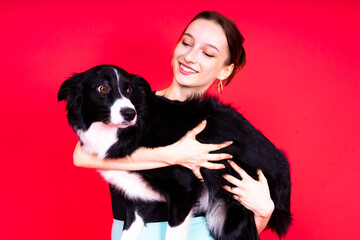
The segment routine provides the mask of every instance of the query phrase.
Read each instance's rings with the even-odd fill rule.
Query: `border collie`
[[[219,151],[231,154],[234,161],[255,179],[258,179],[256,170],[261,169],[267,179],[275,208],[267,227],[275,231],[280,238],[285,235],[292,220],[290,209],[290,192],[291,188],[289,164],[284,154],[256,129],[240,114],[230,106],[222,104],[216,97],[195,97],[184,102],[172,101],[154,94],[149,85],[142,77],[128,73],[115,65],[100,65],[70,78],[63,83],[58,94],[58,101],[66,100],[68,122],[77,134],[83,147],[87,152],[97,154],[101,158],[116,158],[129,155],[141,146],[152,148],[172,144],[181,138],[203,120],[207,120],[206,128],[195,138],[202,143],[220,143],[232,140],[233,144]],[[216,239],[241,239],[254,240],[259,238],[254,220],[253,213],[233,198],[231,194],[223,189],[223,185],[232,185],[221,177],[226,173],[241,178],[230,166],[227,161],[221,161],[226,167],[220,170],[200,169],[205,182],[197,179],[190,169],[177,165],[156,169],[137,171],[99,171],[105,180],[117,187],[131,203],[126,208],[131,214],[127,214],[122,239],[136,239],[147,219],[149,202],[166,202],[168,209],[168,230],[166,236],[168,240],[179,239],[184,235],[189,220],[194,213],[205,215],[208,227],[212,236]]]

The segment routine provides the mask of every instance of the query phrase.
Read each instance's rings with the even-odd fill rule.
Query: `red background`
[[[359,124],[360,110],[359,57],[360,53],[359,18],[360,3],[353,1],[271,1],[175,1],[97,1],[65,0],[58,2],[14,0],[0,3],[1,132],[1,162],[0,239],[109,239],[112,219],[108,186],[94,170],[73,167],[72,154],[77,139],[67,123],[63,103],[57,103],[57,92],[62,82],[73,73],[83,71],[98,64],[116,64],[149,80],[155,90],[169,85],[171,80],[170,60],[178,37],[191,18],[201,11],[210,9],[219,11],[235,21],[246,39],[247,64],[227,88],[221,98],[226,102],[231,102],[258,128],[280,148],[286,152],[290,160],[293,186],[292,199],[292,211],[294,215],[294,223],[285,239],[357,239],[359,234],[360,193],[358,183],[360,179],[359,148],[360,129]],[[273,233],[266,232],[261,235],[261,239],[277,239]]]

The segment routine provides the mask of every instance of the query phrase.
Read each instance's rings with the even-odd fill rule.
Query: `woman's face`
[[[198,19],[191,23],[186,30],[181,40],[177,45],[175,49],[172,61],[172,65],[174,74],[174,81],[183,87],[191,87],[203,92],[217,79],[225,79],[230,75],[234,64],[226,65],[229,55],[227,40],[224,31],[220,25],[213,21],[202,19]]]

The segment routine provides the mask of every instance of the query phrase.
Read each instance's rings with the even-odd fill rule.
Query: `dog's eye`
[[[130,95],[133,91],[132,87],[128,87],[127,92],[128,93],[130,93]]]
[[[109,92],[109,88],[107,86],[103,85],[102,85],[97,88],[98,92],[103,93],[104,93],[104,94]]]

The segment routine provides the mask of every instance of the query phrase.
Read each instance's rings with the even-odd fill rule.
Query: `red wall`
[[[358,183],[360,179],[359,146],[360,129],[359,124],[360,111],[359,56],[359,4],[354,1],[288,1],[187,1],[153,1],[98,1],[64,0],[59,2],[14,0],[0,3],[1,101],[1,157],[0,239],[109,239],[112,219],[109,194],[107,185],[94,170],[77,168],[72,165],[72,153],[77,139],[67,123],[63,103],[57,103],[57,92],[62,82],[73,73],[82,71],[98,64],[111,63],[143,76],[149,80],[155,90],[168,86],[171,80],[170,62],[173,50],[180,33],[193,16],[200,11],[210,9],[216,10],[230,17],[236,22],[246,39],[247,65],[237,76],[221,97],[225,102],[231,102],[256,126],[280,148],[286,152],[290,160],[293,186],[292,201],[294,223],[286,239],[356,239],[359,235],[360,193]],[[266,232],[261,235],[261,239],[276,239],[273,233]]]

